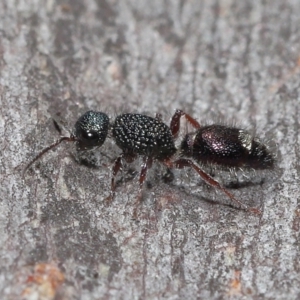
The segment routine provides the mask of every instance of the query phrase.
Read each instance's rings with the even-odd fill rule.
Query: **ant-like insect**
[[[153,160],[158,160],[169,169],[181,169],[185,167],[193,168],[206,183],[222,191],[234,202],[244,209],[256,214],[261,214],[260,209],[248,207],[202,169],[199,165],[215,166],[227,170],[238,168],[260,170],[273,168],[276,160],[267,147],[245,130],[234,127],[218,125],[201,126],[196,120],[186,113],[177,109],[171,120],[170,127],[163,123],[159,114],[154,118],[141,114],[128,113],[117,116],[111,125],[108,116],[103,112],[88,111],[79,118],[75,124],[73,132],[68,136],[62,137],[54,143],[43,150],[25,167],[24,172],[37,160],[44,154],[64,141],[75,142],[78,150],[88,150],[102,146],[111,129],[111,134],[117,145],[122,151],[121,155],[116,159],[112,168],[111,193],[107,199],[111,200],[114,196],[116,188],[115,179],[122,166],[123,160],[130,163],[139,156],[144,157],[139,178],[139,194],[138,201],[141,200],[143,186],[148,170],[152,166]],[[185,135],[179,147],[175,148],[175,141],[179,135],[180,121],[183,116],[196,130]]]

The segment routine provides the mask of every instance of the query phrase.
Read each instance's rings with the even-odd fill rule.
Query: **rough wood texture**
[[[1,0],[0,5],[0,79],[1,123],[0,252],[0,299],[44,299],[273,299],[295,299],[300,297],[299,231],[300,223],[299,190],[299,137],[300,101],[299,97],[300,1],[206,0],[202,1],[94,0],[39,0],[29,1]],[[176,108],[183,109],[203,123],[221,119],[254,129],[258,134],[277,143],[278,169],[272,174],[255,174],[249,182],[231,191],[240,199],[255,206],[262,205],[263,214],[261,218],[227,205],[226,196],[206,186],[192,171],[174,171],[175,178],[170,184],[162,181],[163,169],[155,164],[149,177],[137,223],[131,219],[138,188],[137,177],[133,178],[126,167],[119,178],[116,198],[109,207],[103,203],[109,192],[111,162],[120,152],[110,140],[95,155],[95,165],[84,160],[80,163],[73,159],[71,145],[62,145],[55,151],[47,154],[22,177],[22,169],[32,156],[59,136],[53,125],[52,117],[61,118],[72,126],[80,114],[89,109],[105,110],[113,117],[117,113],[127,111],[146,112],[151,115],[160,112],[167,123]],[[139,161],[132,165],[133,170],[139,170]]]

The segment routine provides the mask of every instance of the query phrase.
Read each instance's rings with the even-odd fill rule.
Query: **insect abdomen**
[[[266,146],[261,143],[245,130],[233,127],[229,127],[221,125],[212,125],[208,126],[205,126],[193,133],[187,134],[181,145],[181,152],[183,156],[188,156],[203,164],[208,164],[217,165],[224,168],[242,168],[265,169],[273,167],[274,163],[274,157],[268,150]]]

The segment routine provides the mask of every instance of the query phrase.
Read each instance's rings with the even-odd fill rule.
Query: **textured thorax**
[[[116,118],[112,129],[112,133],[117,145],[125,152],[133,154],[151,156],[154,158],[163,159],[172,156],[176,151],[176,150],[171,132],[168,126],[157,119],[147,116],[139,114],[122,114]]]

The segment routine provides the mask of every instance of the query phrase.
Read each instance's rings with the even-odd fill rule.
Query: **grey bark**
[[[300,100],[299,95],[300,1],[253,1],[215,0],[192,1],[102,0],[28,1],[4,0],[0,3],[0,73],[1,129],[0,246],[0,299],[123,299],[300,299],[299,233],[300,219],[299,194],[299,136]],[[109,195],[112,160],[121,152],[110,138],[91,158],[78,157],[71,144],[65,144],[46,154],[22,177],[22,169],[35,154],[58,138],[59,134],[53,125],[52,117],[66,122],[65,135],[83,111],[94,109],[108,112],[111,118],[124,111],[146,113],[153,116],[159,111],[167,124],[176,108],[184,109],[202,124],[213,122],[235,123],[254,131],[270,144],[276,144],[278,166],[276,171],[251,174],[237,174],[239,180],[247,182],[231,190],[241,201],[263,209],[263,215],[259,217],[229,205],[225,195],[207,186],[190,170],[174,171],[174,181],[163,182],[164,169],[156,163],[149,174],[138,221],[131,220],[138,189],[137,177],[130,174],[139,171],[140,160],[124,168],[119,177],[116,199],[108,206],[104,200]],[[215,174],[224,184],[236,179],[235,173],[230,176],[224,172]]]

